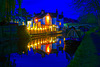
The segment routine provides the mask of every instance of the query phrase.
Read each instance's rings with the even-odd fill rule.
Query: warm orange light
[[[35,42],[35,47],[37,45]]]
[[[42,45],[42,40],[41,43]]]
[[[58,24],[61,25],[61,22]]]
[[[23,25],[25,25],[23,21],[22,24]]]
[[[61,40],[59,42],[61,45]]]
[[[48,45],[47,50],[47,52],[50,52],[50,49]]]
[[[23,55],[25,53],[23,50]]]
[[[46,44],[46,41],[45,42]]]
[[[64,40],[65,42],[65,37]]]
[[[33,28],[30,29],[33,30]]]
[[[36,31],[36,28],[35,29]]]
[[[29,44],[27,47],[30,48]]]
[[[48,19],[46,20],[49,20],[49,16],[45,17]]]
[[[35,22],[38,22],[38,19],[35,19]]]
[[[39,28],[38,29],[39,31]]]
[[[27,29],[29,30],[29,26]]]
[[[50,42],[51,44],[51,39]]]
[[[33,45],[30,46],[33,47]]]
[[[53,43],[55,42],[54,40]]]

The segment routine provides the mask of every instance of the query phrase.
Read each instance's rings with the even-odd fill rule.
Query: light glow
[[[35,22],[38,22],[38,19],[35,19]]]

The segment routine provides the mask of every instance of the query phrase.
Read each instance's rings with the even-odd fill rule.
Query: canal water
[[[69,39],[64,37],[64,36],[61,35],[63,34],[57,34],[59,35],[55,35],[41,36],[32,38],[32,40],[28,41],[30,40],[26,40],[10,41],[3,43],[1,43],[0,48],[0,57],[1,61],[0,62],[0,66],[5,66],[5,67],[9,66],[24,67],[30,67],[28,66],[33,67],[64,67],[68,66],[68,65],[73,58],[74,58],[74,54],[79,44],[75,44],[73,45],[66,43],[66,40]]]

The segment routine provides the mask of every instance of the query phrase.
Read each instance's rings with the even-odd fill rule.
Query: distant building
[[[62,30],[62,29],[64,25],[64,24],[63,11],[61,15],[59,15],[57,9],[55,13],[47,13],[43,10],[41,10],[41,13],[40,13],[35,14],[34,12],[33,22],[33,24],[34,22],[33,27],[37,25],[37,29],[38,27],[49,28],[51,25],[51,28],[54,27],[60,30]],[[50,29],[53,30],[55,29]],[[35,24],[35,25],[34,26],[34,24]]]
[[[17,17],[13,18],[16,20],[14,22],[12,17],[10,23],[14,23],[19,25],[18,26],[22,25],[26,25],[25,20],[25,18],[23,17]]]

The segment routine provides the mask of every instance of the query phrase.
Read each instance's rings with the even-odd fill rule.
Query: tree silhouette
[[[100,0],[72,0],[72,1],[74,4],[75,8],[81,9],[79,10],[82,11],[81,16],[85,15],[83,14],[87,15],[92,13],[96,16],[98,21],[98,25],[100,26]],[[86,17],[87,17],[87,16],[86,15]]]

